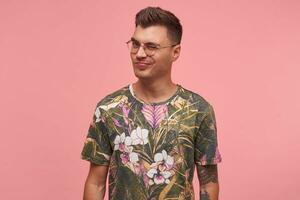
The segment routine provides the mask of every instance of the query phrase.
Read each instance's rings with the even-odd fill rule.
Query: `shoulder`
[[[128,89],[128,85],[121,87],[107,94],[97,101],[96,107],[102,109],[106,111],[113,107],[117,106],[120,103],[128,100],[127,93]]]
[[[207,98],[208,97],[203,97],[205,96],[199,93],[200,92],[193,91],[184,87],[182,87],[183,92],[180,94],[182,94],[182,98],[186,99],[191,104],[195,105],[195,108],[199,111],[197,112],[203,113],[207,112],[209,109],[213,109],[213,107],[211,103]]]
[[[198,92],[185,88],[183,88],[181,94],[182,98],[186,100],[190,106],[191,105],[193,106],[191,107],[190,107],[190,111],[192,110],[195,112],[196,116],[196,122],[197,124],[201,124],[204,118],[208,117],[211,118],[211,117],[214,118],[214,111],[212,103],[208,100],[208,98]]]

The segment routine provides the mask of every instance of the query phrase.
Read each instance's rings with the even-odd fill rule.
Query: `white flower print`
[[[148,143],[148,136],[149,130],[147,129],[142,129],[142,128],[138,126],[137,128],[132,131],[130,136],[132,140],[132,145],[136,145],[140,144],[144,145]]]
[[[121,135],[117,135],[114,141],[115,147],[114,145],[114,150],[118,150],[122,152],[120,156],[121,159],[123,164],[127,164],[128,162],[135,163],[139,160],[138,155],[137,153],[133,152],[133,147],[131,146],[132,142],[131,137],[127,136],[125,136],[125,132],[124,131]]]
[[[130,144],[131,146],[132,141],[130,137],[129,136],[125,136],[125,132],[124,131],[121,135],[117,135],[114,141],[114,150],[126,151],[124,150],[129,148],[128,147]]]
[[[149,181],[149,185],[158,184],[168,183],[170,182],[169,178],[173,175],[173,171],[170,170],[172,169],[174,162],[174,158],[166,154],[168,153],[164,150],[160,153],[156,153],[154,157],[154,159],[155,163],[152,163],[150,167],[152,168],[147,172],[147,176],[150,178]]]
[[[148,177],[152,178],[149,181],[149,185],[153,185],[154,183],[156,184],[160,184],[167,183],[167,185],[170,181],[169,178],[172,174],[172,173],[168,171],[164,171],[160,172],[160,171],[154,168],[150,169],[147,173]]]
[[[131,163],[137,163],[138,159],[139,161],[138,154],[132,151],[133,149],[133,147],[131,146],[126,146],[125,151],[122,152],[120,156],[121,160],[123,164],[126,164],[130,162]]]
[[[94,114],[95,114],[96,118],[95,122],[97,122],[101,121],[101,114],[100,107],[97,107]]]
[[[138,154],[134,152],[130,152],[129,157],[130,162],[132,163],[136,163],[138,160]]]
[[[170,169],[172,166],[174,162],[174,161],[173,157],[169,156],[165,150],[163,150],[162,153],[156,153],[154,157],[154,160],[156,163],[163,162],[163,167],[167,168],[165,169]]]

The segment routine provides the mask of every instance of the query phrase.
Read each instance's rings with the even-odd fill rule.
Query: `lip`
[[[135,62],[135,64],[148,65],[151,63],[143,62]]]
[[[135,65],[139,68],[144,69],[148,67],[148,66],[152,64],[144,62],[143,62],[135,62]]]

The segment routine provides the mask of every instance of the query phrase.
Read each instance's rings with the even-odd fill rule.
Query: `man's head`
[[[164,78],[169,78],[171,74],[171,69],[172,63],[180,56],[180,44],[182,36],[182,27],[178,18],[172,13],[170,11],[164,10],[158,7],[148,7],[141,10],[136,14],[135,23],[135,30],[133,35],[129,44],[132,49],[131,56],[135,74],[138,78],[152,80]],[[149,63],[146,66],[138,65],[141,63]]]

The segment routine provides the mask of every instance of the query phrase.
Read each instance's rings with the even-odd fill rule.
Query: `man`
[[[217,167],[217,163],[221,162],[221,156],[218,150],[216,122],[213,107],[200,95],[185,88],[181,85],[173,83],[171,79],[171,64],[179,58],[181,47],[182,27],[177,17],[170,12],[157,7],[148,7],[136,13],[135,30],[133,35],[127,43],[130,53],[135,75],[138,79],[135,83],[129,84],[109,94],[100,100],[97,104],[80,158],[90,161],[90,170],[84,187],[84,200],[98,200],[103,199],[106,189],[106,179],[109,170],[109,199],[120,200],[142,200],[175,199],[189,200],[194,198],[194,191],[192,183],[195,164],[200,184],[200,200],[217,200],[219,191]]]

